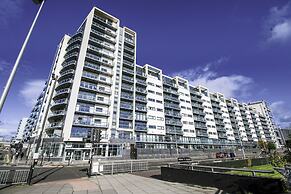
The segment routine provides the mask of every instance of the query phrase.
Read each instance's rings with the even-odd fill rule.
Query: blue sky
[[[265,99],[271,106],[278,124],[285,127],[291,126],[291,95],[290,91],[291,75],[291,1],[285,0],[226,0],[222,1],[204,0],[138,0],[124,0],[120,1],[112,0],[64,0],[60,1],[48,0],[45,5],[24,55],[4,108],[0,116],[0,135],[13,133],[16,129],[20,118],[28,116],[36,99],[40,92],[48,75],[57,45],[65,33],[73,34],[94,5],[121,19],[121,24],[135,30],[138,36],[137,51],[137,63],[141,65],[147,63],[163,69],[164,73],[170,75],[180,75],[190,80],[195,85],[200,84],[205,85],[213,91],[218,91],[238,99],[244,102]],[[38,7],[28,0],[0,0],[0,88],[2,89],[6,81]]]

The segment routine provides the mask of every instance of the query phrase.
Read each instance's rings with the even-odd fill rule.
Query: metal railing
[[[274,174],[274,171],[270,170],[257,170],[242,168],[235,168],[223,167],[211,166],[192,164],[188,164],[170,163],[172,164],[168,164],[168,167],[181,169],[192,170],[196,170],[209,172],[218,173],[223,173],[227,172],[229,173],[234,171],[245,172],[251,172],[252,174],[252,176],[256,176],[256,173],[269,173]]]
[[[24,184],[28,183],[29,173],[30,173],[30,169],[17,169],[15,170],[0,170],[0,185],[18,184]]]
[[[111,174],[122,173],[126,173],[130,172],[130,173],[138,171],[143,171],[148,170],[148,163],[147,161],[137,160],[118,160],[116,161],[93,161],[91,165],[90,166],[90,175],[99,174]]]
[[[0,170],[0,185],[6,185],[7,184],[10,171],[11,170]]]

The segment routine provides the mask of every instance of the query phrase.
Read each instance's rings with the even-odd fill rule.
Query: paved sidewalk
[[[36,184],[32,186],[16,186],[0,190],[0,194],[94,194],[127,194],[131,193],[142,194],[189,194],[198,194],[202,193],[207,194],[213,194],[217,192],[217,188],[205,188],[197,186],[190,186],[183,184],[164,181],[151,178],[147,178],[130,174],[119,174],[117,175],[110,175],[100,176],[89,178],[74,179]]]

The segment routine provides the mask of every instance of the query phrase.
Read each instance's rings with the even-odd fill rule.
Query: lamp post
[[[37,13],[31,26],[27,35],[20,51],[13,67],[12,71],[4,88],[4,90],[1,97],[0,102],[0,113],[1,113],[3,106],[7,96],[13,80],[18,67],[20,61],[22,57],[27,44],[30,38],[31,34],[33,30],[39,15],[44,4],[45,0],[34,0],[32,1],[36,4],[41,4]]]

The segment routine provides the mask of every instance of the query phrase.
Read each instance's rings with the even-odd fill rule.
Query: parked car
[[[192,159],[189,157],[178,157],[178,159],[177,159],[180,164],[191,164],[192,163]]]
[[[217,153],[216,154],[216,158],[232,158],[236,157],[235,153],[233,152],[219,152]]]

